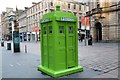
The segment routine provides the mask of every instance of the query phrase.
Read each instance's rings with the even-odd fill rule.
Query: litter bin
[[[4,41],[2,39],[1,43],[1,47],[4,47]]]
[[[11,43],[7,43],[7,50],[11,50]]]
[[[92,37],[91,34],[88,40],[88,45],[92,45]]]

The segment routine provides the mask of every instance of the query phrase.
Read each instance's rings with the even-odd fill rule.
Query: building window
[[[33,18],[31,15],[31,20],[32,22]]]
[[[40,2],[39,7],[40,5],[40,11],[42,8],[42,4]]]
[[[97,4],[97,8],[100,8],[100,4]]]
[[[31,15],[32,13],[32,7],[31,9]]]
[[[42,7],[43,10],[43,3],[41,3]]]
[[[35,7],[36,9],[36,13],[37,11],[37,5]]]
[[[34,14],[33,19],[35,19],[35,15]]]
[[[74,3],[74,9],[76,9],[76,5]]]
[[[53,6],[53,2],[49,3],[52,5],[50,6]]]
[[[47,2],[45,2],[45,9],[47,6]]]
[[[33,14],[35,11],[35,7],[33,7]]]
[[[40,3],[38,6],[38,7],[40,11]]]
[[[79,22],[79,29],[81,29],[81,22]]]
[[[70,4],[68,4],[68,9],[70,9]]]
[[[79,5],[79,10],[81,10],[81,5]]]
[[[38,14],[38,15],[40,19],[40,11]]]
[[[36,13],[36,19],[35,17],[36,21],[38,19],[38,15]]]

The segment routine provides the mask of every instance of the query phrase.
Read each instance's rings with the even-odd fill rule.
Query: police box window
[[[59,33],[64,33],[64,26],[59,26]]]
[[[73,33],[73,26],[69,26],[68,31],[69,33]]]
[[[49,26],[49,33],[52,33],[52,26]]]
[[[44,30],[44,34],[46,34],[46,28],[45,26],[43,32]]]

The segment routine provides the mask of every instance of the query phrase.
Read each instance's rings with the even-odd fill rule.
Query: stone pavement
[[[118,75],[118,68],[120,68],[120,61],[118,61],[118,43],[94,43],[93,46],[84,46],[84,44],[80,43],[79,46],[79,64],[83,65],[82,66],[90,68],[94,70],[95,71],[97,71],[105,73],[105,74],[100,75],[96,76],[95,77],[95,78],[99,78],[103,77],[104,78],[109,77],[107,78],[111,77],[114,78],[116,77],[117,79]]]
[[[96,44],[98,43],[94,44],[93,46],[79,46],[79,61],[81,62],[80,64],[87,67],[91,68],[97,71],[109,72],[109,71],[119,67],[120,65],[118,65],[118,49],[117,44],[113,43],[110,45],[107,44],[109,43],[104,43],[102,46],[101,43]]]
[[[116,43],[94,43],[93,46],[84,46],[84,42],[80,42],[79,45],[79,64],[82,66],[84,66],[84,71],[82,72],[73,74],[66,76],[60,77],[63,78],[118,78],[118,69],[120,66],[118,64],[120,61],[118,61],[118,44]],[[2,48],[2,52],[3,64],[2,63],[3,69],[3,77],[6,78],[49,78],[49,76],[45,75],[44,75],[39,71],[37,71],[37,67],[40,63],[40,45],[39,43],[31,42],[22,42],[21,45],[21,53],[19,54],[20,53],[15,54],[10,51],[7,51],[6,48],[6,44],[4,48]],[[25,45],[27,45],[27,53],[25,53]],[[16,73],[18,74],[15,74]]]
[[[2,48],[0,48],[0,80],[2,79]]]

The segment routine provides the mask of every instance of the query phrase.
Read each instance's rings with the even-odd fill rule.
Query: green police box
[[[53,77],[57,77],[73,73],[81,71],[83,71],[83,67],[79,66],[78,63],[78,36],[77,29],[78,31],[77,22],[77,17],[72,14],[74,13],[66,12],[61,12],[60,10],[60,6],[56,6],[56,11],[48,13],[44,15],[40,22],[41,26],[41,65],[38,66],[38,70],[39,70]]]

